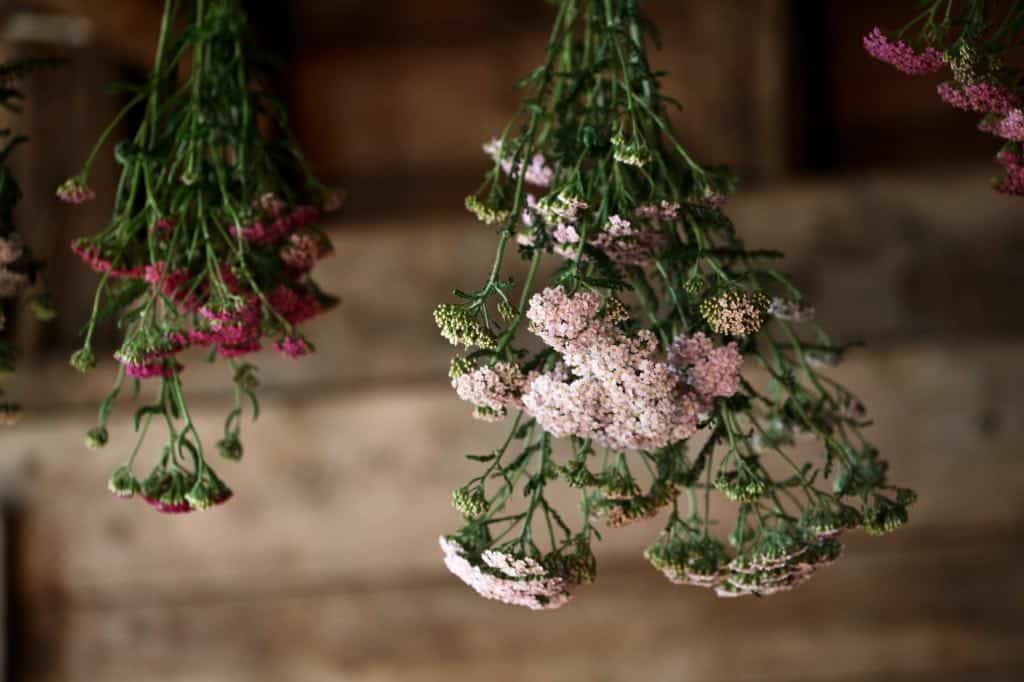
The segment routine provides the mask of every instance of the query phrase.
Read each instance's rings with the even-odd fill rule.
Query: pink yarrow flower
[[[888,64],[909,75],[923,75],[936,72],[942,69],[944,65],[942,52],[929,46],[922,52],[918,52],[901,40],[895,43],[891,42],[882,32],[879,27],[875,27],[863,40],[864,49],[875,59]]]
[[[1024,196],[1024,159],[1012,152],[1005,150],[996,155],[997,160],[1004,168],[1004,173],[995,186],[995,190],[1000,193],[1012,196]]]
[[[60,185],[56,192],[57,196],[62,202],[75,205],[82,204],[95,198],[95,192],[80,180],[75,177],[66,181]]]
[[[297,337],[287,337],[283,340],[273,344],[274,350],[278,352],[294,359],[308,355],[312,352],[308,344],[304,339]]]
[[[1008,140],[1019,142],[1024,142],[1024,110],[1017,108],[1012,110],[1004,116],[998,117],[989,117],[982,121],[979,125],[980,130]]]
[[[1021,101],[1019,97],[1000,85],[985,82],[963,85],[953,82],[946,82],[939,85],[936,90],[943,101],[957,109],[981,113],[990,113],[1009,114],[1013,109],[1021,107]]]

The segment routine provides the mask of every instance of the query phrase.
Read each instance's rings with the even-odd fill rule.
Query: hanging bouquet
[[[15,226],[14,211],[23,194],[8,165],[9,157],[16,147],[28,139],[15,134],[9,129],[0,130],[0,301],[13,300],[35,285],[36,291],[29,300],[32,312],[40,321],[48,321],[54,318],[56,313],[49,295],[45,288],[45,263],[34,258]],[[0,107],[9,112],[18,113],[23,94],[17,87],[17,81],[37,68],[55,66],[60,61],[49,59],[27,59],[0,64]],[[8,338],[0,338],[0,373],[12,373],[15,369],[17,347]],[[13,425],[19,417],[21,410],[17,403],[4,399],[4,392],[0,388],[0,425]],[[5,311],[0,307],[0,333],[6,328]]]
[[[914,493],[887,485],[885,461],[861,433],[869,420],[858,398],[820,371],[841,361],[847,348],[831,341],[794,285],[771,266],[782,254],[745,248],[722,209],[735,184],[728,168],[700,166],[685,150],[665,114],[674,101],[659,91],[659,77],[648,64],[645,37],[658,37],[633,0],[561,0],[543,64],[518,83],[528,93],[515,120],[484,149],[494,162],[480,189],[466,200],[466,207],[485,224],[498,226],[498,251],[487,281],[477,291],[455,291],[458,302],[439,305],[434,316],[444,338],[466,351],[452,359],[450,377],[458,396],[473,405],[478,419],[511,421],[507,437],[489,453],[468,455],[482,470],[452,494],[466,524],[440,541],[448,569],[485,597],[536,609],[561,607],[577,586],[595,578],[594,541],[601,537],[600,525],[613,528],[662,516],[667,523],[644,554],[673,583],[711,588],[718,596],[767,595],[794,588],[842,555],[841,533],[859,527],[878,535],[904,525]],[[560,483],[580,491],[579,519],[549,501],[551,487]],[[512,243],[530,266],[520,288],[502,270]],[[557,270],[547,283],[538,282],[541,261],[556,259]]]
[[[952,0],[926,0],[918,15],[891,38],[876,27],[863,41],[865,49],[875,59],[890,64],[905,74],[919,76],[949,70],[952,79],[938,85],[938,93],[942,100],[954,108],[982,115],[978,129],[1005,141],[995,158],[1004,170],[994,184],[996,192],[1014,196],[1024,196],[1024,84],[1021,80],[1021,68],[1012,64],[1012,56],[1024,42],[1024,7],[1021,3],[959,2]]]
[[[143,86],[126,88],[131,100],[103,135],[80,174],[60,186],[58,197],[74,204],[94,198],[87,182],[90,165],[106,139],[129,112],[142,111],[135,135],[117,144],[115,156],[122,169],[110,224],[98,234],[75,241],[71,248],[101,276],[83,346],[72,358],[72,365],[84,372],[96,366],[92,338],[99,321],[115,316],[124,336],[114,357],[119,365],[114,388],[100,406],[98,424],[85,436],[88,447],[102,447],[108,440],[107,420],[126,380],[138,397],[141,381],[156,383],[155,398],[135,411],[136,446],[108,482],[112,492],[123,497],[139,496],[161,512],[179,514],[226,502],[232,492],[214,471],[186,403],[183,355],[188,350],[225,360],[235,396],[216,450],[229,461],[242,457],[241,424],[247,403],[257,416],[256,367],[245,359],[268,343],[277,351],[295,359],[314,350],[299,326],[335,304],[309,276],[316,262],[331,253],[331,242],[315,225],[323,212],[337,207],[339,196],[327,191],[312,176],[288,128],[284,105],[269,93],[262,67],[265,61],[254,49],[241,0],[167,0],[152,74]],[[166,429],[166,442],[148,473],[139,472],[136,462],[151,426]],[[192,66],[184,75],[186,58]]]

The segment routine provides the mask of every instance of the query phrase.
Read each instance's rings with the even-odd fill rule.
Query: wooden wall
[[[882,539],[851,537],[846,558],[795,593],[759,600],[718,600],[705,592],[670,586],[638,555],[657,530],[654,525],[615,531],[599,549],[600,577],[561,612],[533,614],[481,600],[444,570],[435,540],[460,522],[447,501],[471,468],[461,455],[491,446],[500,430],[474,421],[444,381],[450,349],[434,330],[430,312],[453,288],[483,279],[495,235],[457,210],[483,165],[477,149],[510,112],[515,96],[506,86],[535,59],[538,40],[512,26],[544,26],[545,3],[303,2],[288,3],[299,34],[286,84],[300,130],[324,174],[353,190],[353,202],[331,229],[338,254],[318,271],[327,289],[343,295],[342,308],[310,326],[321,353],[296,363],[268,357],[263,364],[264,416],[246,432],[246,461],[219,467],[239,495],[223,509],[172,519],[106,494],[104,481],[128,446],[128,410],[117,412],[108,449],[89,452],[80,443],[111,377],[110,364],[83,378],[63,360],[74,339],[77,298],[91,275],[60,259],[59,289],[68,305],[67,320],[43,335],[18,375],[3,384],[27,406],[26,419],[0,436],[0,496],[9,506],[13,679],[21,682],[423,680],[881,681],[1004,682],[1024,672],[1022,525],[1024,521],[1024,337],[1023,204],[988,192],[985,164],[935,169],[933,157],[918,157],[917,167],[809,179],[796,152],[801,69],[789,53],[793,13],[800,4],[779,1],[651,2],[666,20],[664,64],[678,73],[669,87],[690,105],[678,120],[705,157],[743,161],[757,188],[743,193],[729,210],[751,245],[786,249],[789,267],[838,337],[871,342],[835,371],[873,410],[873,436],[892,463],[893,477],[921,492],[908,529]],[[78,218],[47,200],[74,155],[47,137],[49,114],[41,107],[26,118],[39,144],[25,171],[32,209],[22,213],[26,225],[55,224],[62,238],[89,230],[103,209]],[[208,371],[196,357],[185,375],[201,428],[212,442],[228,403],[220,367]],[[47,88],[86,97],[115,61],[101,44]],[[75,117],[74,146],[93,137],[98,124],[85,113]],[[838,103],[831,127],[840,131],[853,103]]]

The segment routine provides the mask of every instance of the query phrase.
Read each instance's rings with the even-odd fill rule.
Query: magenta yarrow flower
[[[1011,141],[1024,142],[1024,110],[1017,108],[1012,110],[1004,116],[998,116],[988,117],[979,124],[980,130]]]
[[[1000,85],[984,82],[963,85],[953,82],[944,82],[937,87],[938,94],[944,102],[957,109],[981,113],[992,113],[1007,114],[1022,104],[1019,97]]]
[[[294,359],[311,354],[311,350],[308,344],[304,339],[297,337],[287,337],[283,340],[273,344],[273,349],[278,352]]]
[[[997,154],[997,160],[1004,168],[1004,173],[995,186],[995,190],[1000,193],[1012,196],[1024,196],[1024,160],[1018,154],[1005,150]]]
[[[923,75],[939,71],[945,66],[942,52],[932,47],[927,47],[923,52],[919,52],[901,40],[895,43],[891,42],[882,32],[879,27],[875,27],[863,40],[863,45],[866,51],[877,60],[888,64],[909,75]]]

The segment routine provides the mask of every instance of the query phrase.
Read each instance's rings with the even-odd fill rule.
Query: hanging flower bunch
[[[868,422],[864,407],[850,392],[819,371],[840,361],[846,349],[831,342],[794,286],[771,266],[781,253],[746,250],[721,208],[735,185],[728,169],[701,166],[686,152],[665,115],[668,99],[648,63],[644,39],[654,31],[633,0],[561,0],[544,63],[519,84],[528,94],[516,119],[483,150],[495,161],[482,186],[465,204],[483,223],[498,226],[498,253],[484,285],[436,308],[435,319],[445,339],[465,350],[451,361],[451,381],[459,397],[473,405],[477,418],[510,421],[508,436],[489,453],[467,456],[480,464],[479,474],[454,491],[454,504],[466,523],[440,542],[448,568],[483,596],[536,609],[559,607],[596,574],[593,544],[603,531],[660,516],[667,523],[646,552],[648,561],[674,583],[711,588],[718,596],[767,595],[795,587],[842,555],[841,533],[858,527],[879,535],[904,525],[914,493],[887,485],[885,462],[861,434]],[[579,512],[556,508],[548,493],[558,484],[579,490]],[[503,270],[513,243],[530,266],[519,286]],[[539,282],[542,260],[558,263],[551,280]]]
[[[34,258],[15,227],[14,210],[23,195],[8,165],[10,154],[20,144],[26,141],[26,137],[13,135],[11,129],[0,130],[0,302],[16,299],[35,285],[36,291],[29,300],[32,312],[40,321],[50,321],[57,314],[45,287],[45,263]],[[54,66],[58,61],[30,59],[0,64],[0,107],[10,112],[18,112],[18,105],[24,94],[15,86],[18,79],[41,67]],[[8,338],[0,338],[0,373],[14,372],[17,347]],[[6,400],[0,388],[0,425],[15,424],[21,412],[19,404]],[[6,328],[5,311],[0,307],[0,333]]]
[[[114,494],[129,498],[137,495],[162,513],[183,513],[224,503],[232,493],[213,468],[185,400],[186,353],[225,360],[236,397],[216,449],[227,460],[242,457],[241,424],[247,403],[256,417],[256,368],[245,359],[266,346],[295,359],[314,350],[299,326],[336,302],[321,292],[309,275],[318,260],[332,253],[329,239],[315,226],[324,211],[335,208],[339,200],[313,179],[288,129],[283,104],[269,94],[250,41],[247,20],[239,0],[167,0],[152,75],[143,86],[130,90],[133,98],[99,141],[97,151],[125,114],[141,108],[141,120],[133,136],[117,144],[115,155],[123,168],[109,225],[96,235],[75,241],[71,248],[101,277],[82,347],[70,362],[83,372],[94,367],[93,332],[100,320],[115,316],[124,338],[114,356],[119,366],[114,387],[100,407],[98,424],[85,436],[88,447],[101,447],[108,441],[107,418],[127,379],[137,396],[142,383],[156,384],[152,400],[135,411],[136,444],[125,464],[116,469],[108,485]],[[86,182],[95,149],[81,174],[61,185],[57,196],[72,204],[94,197]],[[135,464],[151,427],[164,429],[167,437],[148,472]]]
[[[938,85],[938,93],[942,100],[956,109],[981,114],[978,130],[1002,139],[1004,144],[995,158],[1004,170],[994,184],[997,192],[1014,196],[1024,196],[1024,87],[1020,77],[1020,67],[1013,65],[1011,55],[1024,41],[1020,28],[1024,19],[1024,7],[1021,3],[957,2],[953,0],[930,0],[924,4],[923,10],[894,37],[890,39],[877,27],[864,40],[864,47],[872,57],[889,64],[909,75],[923,75],[948,70],[953,78]]]

